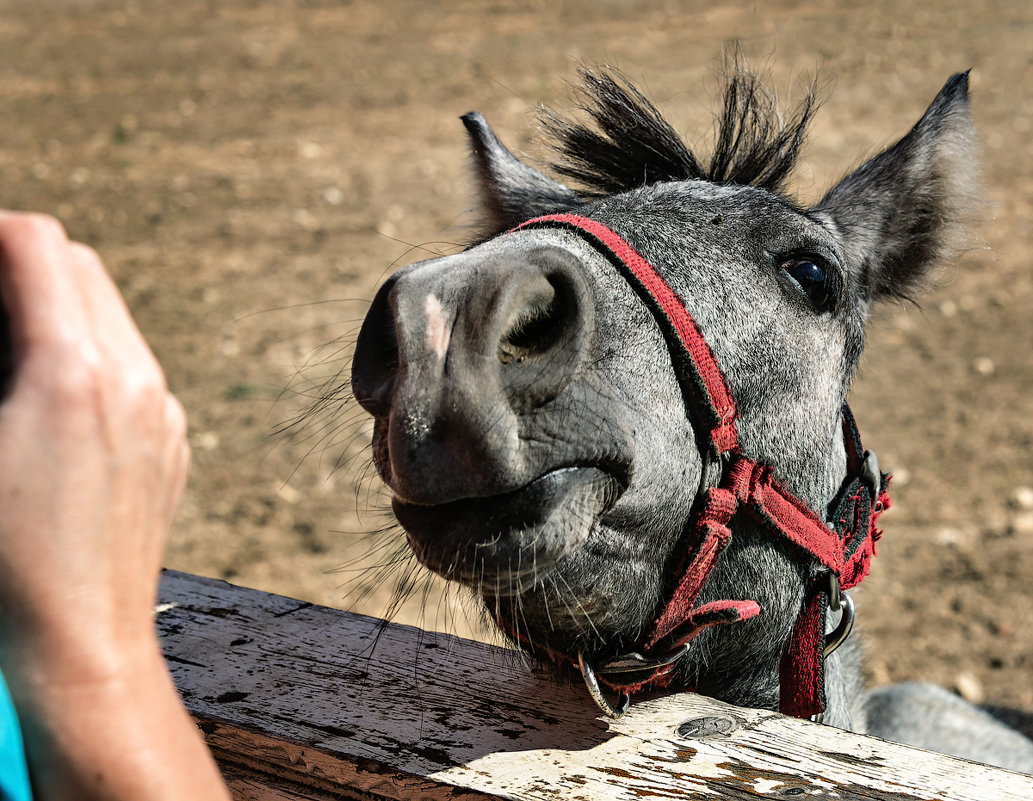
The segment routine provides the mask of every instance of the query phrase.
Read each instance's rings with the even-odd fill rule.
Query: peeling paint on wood
[[[170,671],[239,799],[475,799],[802,799],[886,801],[1029,801],[1033,796],[1032,778],[756,710],[740,709],[692,693],[640,702],[618,721],[603,720],[583,689],[536,671],[516,652],[410,628],[184,574],[166,572],[161,585],[157,623]]]

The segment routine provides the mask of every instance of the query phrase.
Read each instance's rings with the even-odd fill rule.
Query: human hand
[[[164,376],[95,252],[69,240],[58,223],[45,217],[0,212],[0,299],[7,317],[12,374],[0,403],[0,662],[24,728],[27,758],[40,801],[228,799],[226,789],[198,731],[180,701],[164,663],[153,625],[153,609],[161,560],[169,528],[184,486],[189,460],[184,411],[166,388]]]
[[[153,641],[151,613],[166,536],[185,483],[189,458],[183,409],[167,390],[163,374],[94,251],[68,239],[58,223],[45,217],[0,212],[0,295],[8,317],[14,374],[0,408],[0,609],[0,647],[32,656],[40,648],[54,666],[53,652],[71,648],[92,655],[94,664],[78,662],[78,670],[122,671],[123,665],[98,663],[97,649],[124,656]]]

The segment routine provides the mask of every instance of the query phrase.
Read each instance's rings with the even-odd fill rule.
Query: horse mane
[[[566,119],[546,109],[542,113],[542,124],[560,158],[550,165],[557,173],[580,183],[579,194],[588,197],[601,197],[664,181],[697,179],[715,183],[754,186],[778,193],[783,191],[802,148],[809,123],[818,105],[813,86],[788,117],[782,110],[773,94],[757,76],[737,60],[727,74],[722,111],[716,120],[714,149],[705,166],[655,107],[624,75],[611,68],[580,71],[581,85],[575,92],[579,105],[592,121],[586,124]]]

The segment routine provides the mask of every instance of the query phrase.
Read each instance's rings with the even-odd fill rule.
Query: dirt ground
[[[454,248],[469,220],[470,186],[459,114],[477,108],[514,149],[541,158],[532,111],[540,102],[568,109],[567,86],[579,64],[614,63],[638,81],[694,142],[709,136],[722,45],[735,38],[789,98],[817,71],[827,97],[795,189],[811,201],[862,157],[907,131],[950,73],[971,67],[974,114],[984,142],[987,206],[974,249],[917,305],[879,310],[852,402],[867,443],[897,477],[879,558],[858,602],[872,682],[927,678],[977,698],[1033,710],[1033,272],[1029,253],[1033,212],[1033,7],[1025,0],[817,2],[554,2],[242,0],[4,0],[0,5],[0,205],[51,212],[103,254],[191,416],[195,469],[169,554],[169,566],[327,604],[383,616],[398,584],[425,585],[404,566],[388,575],[371,567],[392,559],[391,532],[370,540],[365,534],[391,527],[368,461],[368,425],[345,399],[304,428],[276,432],[347,375],[352,339],[376,284],[397,265]],[[423,611],[421,593],[396,613],[399,620],[468,633],[472,624],[444,609],[432,584]]]

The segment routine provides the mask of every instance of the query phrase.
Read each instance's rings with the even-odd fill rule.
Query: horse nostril
[[[353,394],[357,401],[366,411],[375,416],[385,416],[390,412],[391,392],[399,365],[398,343],[390,294],[390,286],[394,281],[389,281],[376,296],[363,323],[357,340],[353,359],[351,381]]]
[[[574,317],[574,291],[561,275],[538,276],[520,294],[516,309],[507,321],[498,345],[498,358],[504,365],[515,361],[519,363],[547,353],[565,340]]]

